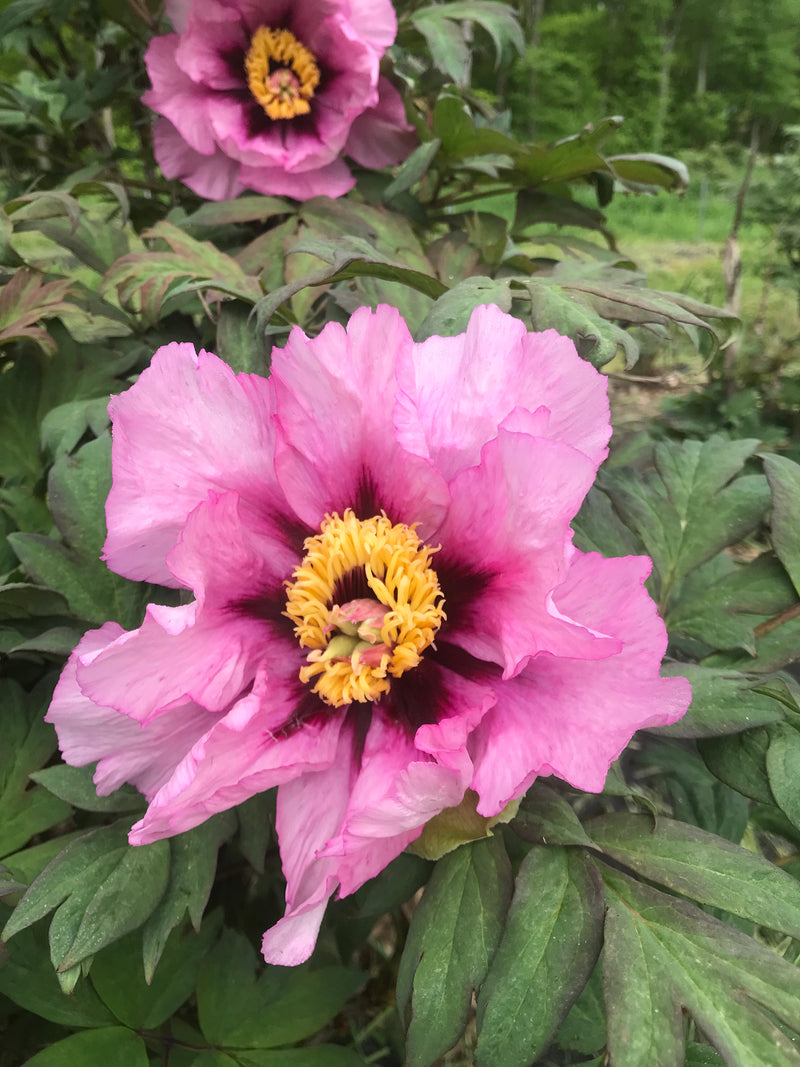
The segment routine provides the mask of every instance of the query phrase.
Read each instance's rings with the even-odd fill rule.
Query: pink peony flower
[[[129,634],[112,622],[86,634],[66,665],[49,712],[68,764],[98,763],[94,780],[101,795],[131,781],[146,795],[150,807],[129,835],[134,845],[177,834],[271,786],[278,786],[277,824],[287,888],[287,915],[264,935],[266,960],[295,965],[311,954],[328,898],[352,893],[416,839],[430,819],[474,791],[480,815],[496,816],[540,775],[555,775],[583,790],[600,791],[609,767],[638,728],[674,722],[691,700],[687,681],[658,677],[666,633],[643,583],[652,564],[644,557],[606,558],[574,549],[570,525],[605,455],[610,431],[605,379],[578,357],[571,342],[553,331],[535,334],[495,307],[476,308],[465,334],[415,344],[396,309],[356,311],[347,328],[331,323],[313,340],[296,328],[273,356],[271,379],[236,373],[213,355],[176,342],[160,349],[134,387],[109,403],[113,424],[113,485],[107,504],[106,562],[119,574],[192,590],[194,600],[179,607],[149,606],[142,626]]]
[[[152,39],[144,58],[153,87],[142,96],[145,104],[161,115],[154,128],[155,157],[166,177],[179,179],[201,196],[214,200],[232,198],[245,189],[303,199],[318,195],[341,196],[353,186],[354,180],[342,157],[346,154],[365,167],[378,168],[404,160],[416,143],[399,94],[379,71],[381,58],[396,36],[396,19],[390,0],[168,0],[165,9],[177,32]]]

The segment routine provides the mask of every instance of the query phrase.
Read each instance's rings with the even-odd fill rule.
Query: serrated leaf
[[[194,928],[198,930],[213,886],[219,848],[236,830],[236,816],[231,810],[214,815],[193,829],[176,836],[169,841],[170,854],[169,877],[163,896],[143,927],[143,954],[145,979],[151,980],[170,932],[182,921],[187,911]]]
[[[636,531],[653,560],[660,586],[659,601],[663,609],[674,590],[685,576],[728,545],[739,540],[760,521],[769,503],[768,485],[760,475],[736,476],[759,443],[755,440],[731,441],[717,436],[703,442],[687,441],[682,444],[661,441],[655,448],[656,471],[643,478],[639,473],[615,471],[605,474],[602,486],[623,518]]]
[[[123,1064],[127,1067],[148,1067],[149,1061],[145,1044],[141,1037],[124,1027],[106,1027],[75,1034],[54,1043],[27,1060],[26,1067],[96,1067],[100,1064]]]
[[[197,984],[197,1002],[201,1028],[207,1040],[214,1044],[267,1049],[286,1044],[293,1044],[315,1033],[340,1011],[345,1002],[363,982],[365,976],[341,967],[326,967],[313,971],[303,967],[290,969],[274,967],[264,968],[257,980],[255,974],[255,952],[247,939],[236,931],[225,930],[220,940],[204,959]]]
[[[696,827],[661,817],[654,821],[650,816],[624,813],[616,813],[590,820],[586,828],[598,848],[642,877],[706,905],[723,909],[759,924],[800,938],[800,884],[765,858]]]
[[[796,591],[800,595],[800,527],[797,522],[800,511],[800,466],[787,458],[772,454],[764,455],[764,468],[772,493],[771,539],[776,553],[791,577]]]
[[[581,850],[534,847],[522,862],[503,934],[478,998],[476,1067],[524,1067],[541,1057],[591,974],[602,945],[603,902],[602,881],[591,859]]]
[[[614,1067],[682,1067],[684,1060],[684,1036],[680,1008],[684,1006],[731,1067],[749,1067],[761,1063],[776,1067],[796,1067],[800,1062],[800,1054],[761,1009],[767,1011],[797,1031],[800,1026],[800,971],[763,945],[690,905],[634,881],[621,873],[605,870],[607,913],[605,933],[604,981],[608,1029],[608,1047]]]
[[[397,1001],[401,1016],[407,1020],[406,1067],[427,1067],[456,1043],[466,1025],[472,993],[480,987],[500,939],[511,892],[510,864],[501,840],[495,837],[458,848],[438,862],[412,920],[397,979]]]

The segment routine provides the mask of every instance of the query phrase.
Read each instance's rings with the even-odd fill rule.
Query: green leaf
[[[501,838],[494,837],[464,846],[450,853],[438,862],[412,920],[397,979],[397,1002],[401,1016],[407,1020],[406,1067],[427,1067],[456,1043],[466,1025],[472,994],[480,987],[500,939],[511,892],[511,869]]]
[[[30,694],[26,694],[17,683],[9,679],[2,679],[0,685],[0,857],[18,851],[34,835],[69,817],[72,808],[40,787],[29,788],[29,774],[45,764],[57,746],[53,727],[44,722],[44,714],[52,693],[53,679],[44,679]]]
[[[112,793],[102,797],[98,796],[93,780],[93,769],[89,767],[74,767],[61,764],[32,773],[30,777],[54,795],[77,808],[90,811],[107,812],[123,812],[141,810],[145,805],[144,797],[131,786],[124,785]]]
[[[239,302],[227,302],[222,305],[217,323],[216,354],[230,365],[236,372],[253,373],[263,375],[269,374],[270,352],[263,336],[256,328],[256,320],[252,312],[252,308]]]
[[[298,1042],[318,1031],[338,1013],[346,1001],[364,981],[364,975],[338,967],[326,967],[312,971],[305,967],[293,968],[267,967],[255,978],[256,956],[250,943],[241,933],[225,929],[220,940],[204,959],[197,984],[197,1003],[201,1029],[209,1042],[222,1046],[269,1048]]]
[[[703,904],[723,909],[759,924],[800,938],[800,884],[765,858],[695,827],[669,819],[623,813],[616,813],[591,820],[586,827],[598,848],[649,881],[657,883]]]
[[[165,840],[134,848],[127,843],[128,821],[95,830],[73,841],[45,868],[28,889],[6,925],[2,937],[8,939],[57,908],[50,927],[51,957],[56,968],[65,971],[138,926],[149,916],[162,896],[167,883],[170,846]]]
[[[403,163],[399,168],[395,177],[383,191],[383,200],[388,201],[407,190],[423,177],[429,170],[441,146],[441,140],[436,137],[419,145]]]
[[[575,845],[591,847],[592,842],[569,803],[554,790],[537,780],[524,797],[521,808],[512,822],[511,827],[517,835],[527,841],[543,845]]]
[[[170,932],[181,922],[187,912],[195,930],[199,930],[203,914],[213,885],[219,848],[235,831],[236,817],[233,811],[226,811],[214,815],[198,826],[169,840],[170,857],[169,878],[163,896],[145,924],[143,930],[143,954],[145,979],[151,981]]]
[[[766,753],[766,767],[769,785],[776,802],[793,825],[800,828],[800,733],[788,725],[773,734]]]
[[[113,618],[128,628],[138,625],[153,587],[128,581],[112,573],[99,559],[106,533],[105,502],[111,483],[111,436],[107,435],[88,443],[74,455],[61,455],[52,468],[48,483],[51,511],[66,544],[38,534],[18,533],[9,536],[9,541],[27,572],[34,580],[63,594],[78,617],[99,623]]]
[[[572,339],[580,356],[599,368],[614,359],[619,349],[624,353],[626,368],[632,367],[638,359],[639,347],[634,337],[614,323],[606,320],[579,299],[576,293],[569,288],[562,288],[548,279],[534,279],[528,285],[530,295],[532,324],[535,330],[554,329]]]
[[[692,703],[683,718],[670,726],[657,728],[654,732],[663,735],[677,737],[702,737],[735,733],[754,727],[782,721],[785,713],[783,706],[774,697],[755,689],[760,679],[736,671],[717,669],[685,663],[666,663],[661,673],[667,677],[686,677],[692,685]]]
[[[642,478],[640,473],[613,471],[606,474],[602,486],[625,521],[636,531],[653,560],[660,586],[659,602],[663,607],[676,587],[687,574],[727,546],[739,540],[760,521],[769,503],[768,485],[760,475],[735,476],[759,443],[755,440],[731,441],[717,436],[703,442],[687,441],[680,445],[661,441],[655,448],[656,471]]]
[[[616,178],[630,191],[641,193],[649,193],[656,192],[660,189],[682,193],[689,187],[689,172],[685,165],[677,159],[652,153],[637,153],[605,157],[606,161]]]
[[[478,998],[476,1067],[526,1067],[542,1055],[590,976],[601,949],[604,907],[601,879],[591,859],[580,850],[534,847],[522,862],[503,935]]]
[[[266,853],[269,844],[275,840],[275,794],[267,791],[256,794],[243,803],[237,806],[236,812],[239,822],[239,846],[245,858],[257,872],[263,873]]]
[[[772,740],[774,727],[759,727],[730,735],[699,740],[698,747],[701,755],[709,770],[724,783],[746,796],[759,802],[771,805],[775,803],[766,769],[766,754]]]
[[[144,238],[163,240],[171,251],[151,251],[130,253],[119,258],[105,275],[104,284],[115,289],[122,306],[140,313],[146,326],[153,326],[168,310],[169,301],[186,293],[202,290],[212,290],[236,297],[252,305],[263,295],[258,279],[246,274],[237,262],[210,243],[198,241],[171,223],[162,220],[142,234]]]
[[[495,304],[504,311],[510,311],[512,299],[508,281],[492,279],[484,276],[474,276],[465,279],[438,298],[414,334],[416,341],[421,341],[431,336],[452,336],[464,332],[475,307],[481,304]]]
[[[98,953],[92,961],[91,981],[100,998],[120,1022],[136,1030],[155,1030],[178,1010],[193,993],[202,960],[219,934],[222,921],[221,913],[217,913],[216,919],[206,922],[198,934],[173,929],[154,975],[146,980],[142,967],[142,940],[137,930]]]
[[[771,539],[776,553],[791,577],[796,591],[800,594],[800,530],[797,519],[800,514],[800,466],[787,458],[772,454],[768,454],[763,457],[765,471],[772,493]]]
[[[39,274],[20,268],[0,291],[0,346],[16,340],[27,339],[36,342],[49,356],[56,352],[56,343],[50,334],[39,324],[42,320],[57,316],[66,310],[74,309],[73,305],[63,299],[71,288],[70,280],[62,280],[45,283]]]
[[[800,971],[768,948],[687,903],[677,900],[608,869],[604,873],[608,911],[605,925],[604,982],[608,1029],[608,1050],[615,1067],[684,1067],[684,1038],[680,1006],[684,1006],[727,1061],[737,1067],[764,1064],[773,1067],[796,1067],[800,1062],[800,1054],[761,1008],[796,1030],[800,1027]]]
[[[99,1027],[112,1024],[114,1019],[88,983],[80,983],[70,997],[65,995],[61,990],[50,960],[46,940],[33,930],[25,930],[12,940],[6,947],[0,973],[0,992],[24,1009],[52,1022],[69,1027]]]
[[[234,224],[255,221],[263,221],[276,215],[291,214],[296,210],[294,205],[277,197],[246,195],[233,200],[204,203],[182,221],[182,226],[219,226],[226,227]]]
[[[127,1067],[148,1067],[149,1063],[146,1046],[140,1037],[124,1027],[105,1027],[72,1035],[51,1045],[28,1060],[25,1067],[96,1067],[100,1064],[123,1064]]]

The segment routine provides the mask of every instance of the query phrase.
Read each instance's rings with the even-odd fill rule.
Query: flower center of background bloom
[[[275,30],[261,25],[254,34],[244,62],[250,91],[271,119],[289,119],[310,112],[309,102],[321,78],[314,54],[306,48],[288,30]]]
[[[383,515],[360,521],[348,508],[341,519],[337,513],[325,517],[320,534],[305,539],[305,557],[287,584],[287,616],[292,620],[300,645],[311,650],[299,677],[304,683],[316,678],[313,690],[325,702],[337,707],[356,701],[375,701],[390,690],[390,678],[397,678],[420,662],[422,652],[432,643],[445,616],[442,595],[436,573],[429,564],[435,550],[421,543],[412,526],[393,524]]]

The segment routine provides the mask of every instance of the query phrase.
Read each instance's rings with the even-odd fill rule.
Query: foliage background
[[[389,57],[421,145],[394,174],[362,173],[351,197],[301,203],[254,195],[210,205],[161,177],[152,158],[142,53],[163,22],[154,2],[12,0],[0,6],[0,479],[0,916],[0,1064],[204,1067],[341,1067],[369,1063],[663,1067],[799,1063],[800,693],[794,667],[800,648],[796,349],[798,0],[587,4],[565,0],[397,5],[401,31]],[[614,555],[644,551],[655,560],[650,586],[672,634],[665,671],[690,676],[696,699],[681,724],[637,737],[598,797],[579,794],[554,779],[535,784],[513,822],[433,863],[405,854],[355,895],[332,906],[311,964],[288,971],[259,965],[253,945],[282,911],[282,882],[269,793],[174,839],[131,850],[125,833],[144,802],[133,789],[98,799],[88,770],[63,767],[43,715],[63,660],[85,629],[111,619],[135,627],[148,600],[174,595],[113,576],[99,561],[110,472],[107,397],[129,386],[161,343],[182,339],[210,348],[237,369],[267,373],[270,348],[297,322],[308,332],[381,300],[398,305],[417,338],[461,331],[476,303],[495,302],[536,329],[554,326],[572,337],[582,355],[612,372],[616,412],[633,390],[681,383],[662,414],[649,400],[617,424],[612,455],[576,524],[579,547]],[[648,286],[629,250],[648,255],[682,224],[722,241],[756,130],[760,149],[742,231],[746,272],[767,273],[782,323],[759,324],[760,301],[745,301],[737,360],[728,359],[733,321],[715,265],[676,281],[673,261]],[[695,180],[684,202],[687,168],[662,150],[691,157]]]

